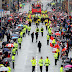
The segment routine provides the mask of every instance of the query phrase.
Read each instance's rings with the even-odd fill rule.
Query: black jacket
[[[42,45],[39,41],[38,46],[38,48],[41,48]]]
[[[32,32],[31,37],[34,38],[34,34]]]

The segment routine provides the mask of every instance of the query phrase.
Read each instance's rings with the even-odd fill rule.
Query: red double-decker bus
[[[35,5],[34,3],[32,6],[32,14],[36,13],[40,13],[41,15],[41,4],[38,3],[38,4]]]

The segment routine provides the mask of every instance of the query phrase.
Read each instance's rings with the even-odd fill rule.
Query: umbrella
[[[7,48],[2,49],[5,51],[9,51],[9,49]]]
[[[16,34],[12,34],[12,36],[18,37],[18,35]]]
[[[64,60],[69,57],[66,56],[64,56],[63,55],[62,60]]]
[[[72,68],[68,67],[66,68],[62,69],[64,70],[67,71]]]
[[[14,47],[14,45],[9,43],[9,44],[6,45],[6,47]]]
[[[22,15],[22,13],[18,14],[21,15]]]
[[[19,17],[14,17],[17,18]]]
[[[63,48],[62,51],[62,52],[67,50],[67,48]]]
[[[0,67],[0,71],[7,71],[10,70],[6,67]]]
[[[12,37],[12,39],[18,39],[18,37]]]
[[[9,17],[8,20],[12,20],[12,17]]]
[[[1,44],[5,46],[7,44],[8,44],[7,40],[6,42],[4,42]]]
[[[58,32],[56,32],[55,35],[59,36],[61,34]]]
[[[70,67],[71,69],[72,65],[66,65],[65,68],[66,68]]]
[[[8,62],[13,60],[10,58],[4,58],[3,61],[7,62],[8,60]]]
[[[21,24],[17,25],[23,27],[23,25]]]
[[[19,32],[19,30],[14,30],[11,32]]]

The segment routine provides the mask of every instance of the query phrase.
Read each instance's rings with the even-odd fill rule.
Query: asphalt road
[[[31,62],[32,57],[36,57],[35,58],[37,62],[36,68],[36,72],[40,72],[40,71],[39,67],[38,62],[41,56],[42,56],[45,61],[46,57],[47,56],[48,56],[51,62],[50,66],[49,67],[49,72],[59,72],[60,64],[61,66],[61,61],[58,61],[57,65],[58,64],[56,67],[54,64],[54,57],[52,52],[52,48],[48,45],[47,46],[46,40],[47,30],[46,32],[45,26],[40,23],[39,29],[40,29],[42,25],[44,29],[44,36],[42,37],[40,32],[39,31],[39,36],[38,41],[41,41],[42,44],[41,53],[38,52],[37,44],[38,42],[36,44],[36,40],[34,37],[34,43],[31,42],[31,36],[25,35],[27,36],[23,38],[22,45],[22,49],[18,51],[19,53],[18,57],[16,54],[15,61],[15,69],[11,71],[14,72],[31,72],[32,71],[32,67]],[[24,9],[20,9],[20,11],[23,11],[21,12],[26,11],[27,11],[28,13],[29,9],[29,3],[25,5]],[[35,32],[36,28],[36,27],[33,23],[32,25],[31,29],[31,33],[34,32]],[[44,5],[44,9],[45,8],[45,4],[48,2],[43,0],[42,1]],[[45,66],[43,66],[43,72],[45,72]],[[50,7],[49,9],[51,10]]]

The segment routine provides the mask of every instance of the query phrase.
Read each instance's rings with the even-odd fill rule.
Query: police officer
[[[11,72],[11,69],[9,64],[8,67],[7,65],[8,71],[6,72]]]
[[[16,50],[18,56],[18,46],[17,42],[14,42],[14,46]]]
[[[14,69],[15,57],[15,55],[12,55],[12,59],[13,69]]]
[[[43,32],[44,28],[42,26],[41,28],[41,34],[43,37]]]
[[[53,46],[55,45],[55,37],[52,42]]]
[[[46,67],[46,72],[48,72],[48,66],[50,65],[50,61],[48,57],[45,59],[45,63],[44,63]]]
[[[28,31],[28,25],[26,25],[26,35]]]
[[[38,63],[40,67],[40,71],[42,72],[43,63],[44,61],[42,57],[41,58]]]
[[[14,46],[12,50],[12,55],[15,55],[16,54],[16,50]]]
[[[50,28],[49,28],[48,32],[50,37],[51,37],[52,32]]]
[[[29,25],[28,30],[28,36],[30,33],[31,27]]]
[[[50,37],[47,33],[47,45],[49,45],[49,39]]]
[[[21,39],[23,36],[23,32],[21,30],[20,35]]]
[[[39,32],[39,28],[37,26],[36,30],[37,34]]]
[[[22,38],[19,37],[18,40],[19,45],[19,49],[21,49],[21,46]]]
[[[26,36],[26,29],[25,27],[22,31],[23,33],[23,37]]]
[[[60,72],[64,72],[63,69],[63,65],[61,65],[60,70]]]
[[[57,65],[58,56],[57,51],[54,55],[55,61],[55,65]]]
[[[32,72],[34,72],[35,71],[36,61],[34,58],[34,56],[32,60],[31,59],[32,67]]]

